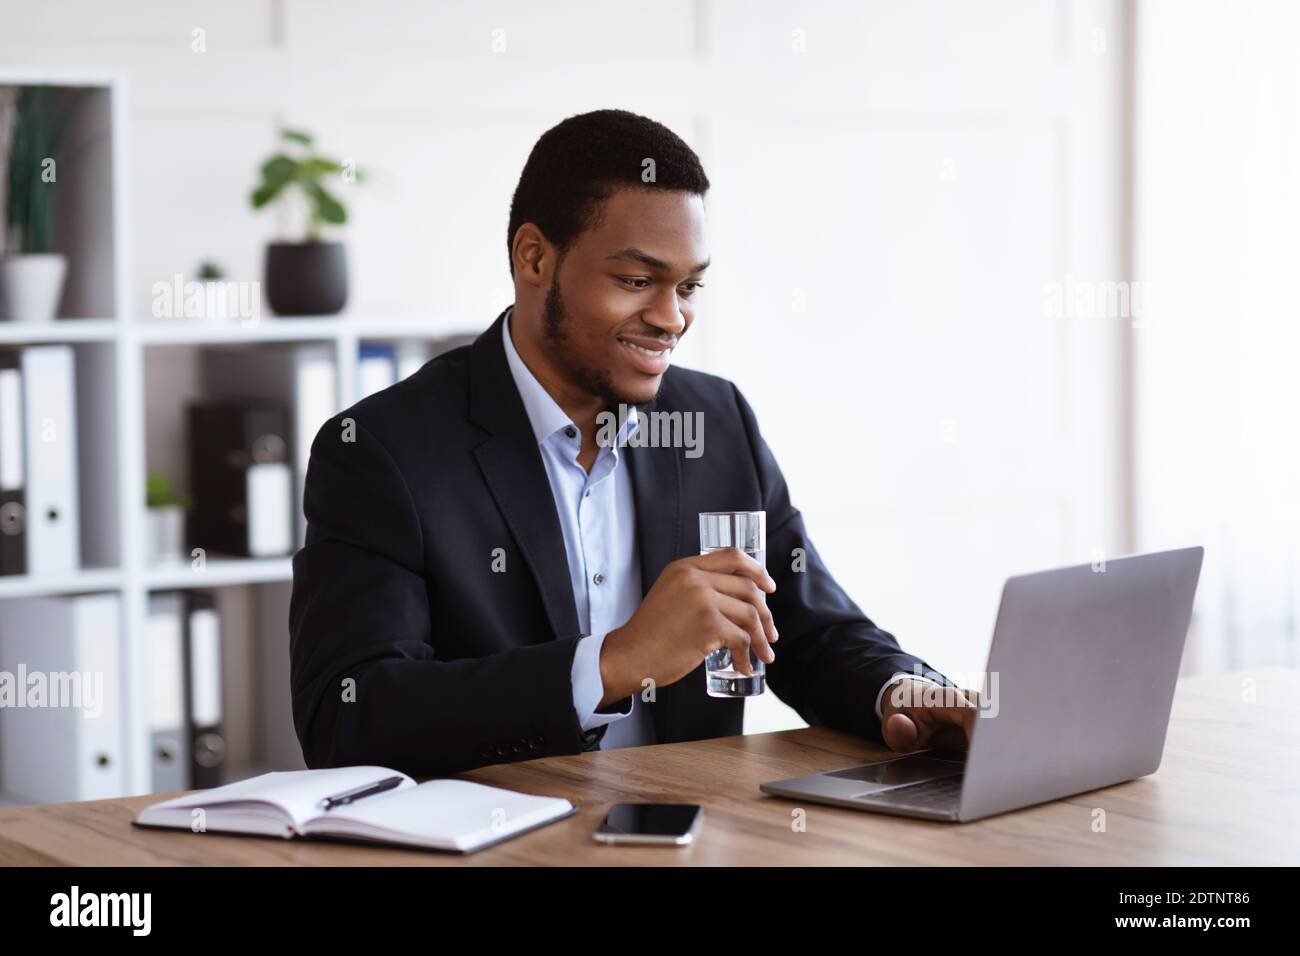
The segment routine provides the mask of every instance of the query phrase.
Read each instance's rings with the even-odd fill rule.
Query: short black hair
[[[523,223],[533,222],[563,256],[582,232],[598,224],[600,205],[619,187],[627,186],[688,191],[704,197],[710,185],[698,156],[678,135],[654,120],[624,110],[606,109],[571,116],[542,134],[533,148],[521,174],[511,204],[507,240],[511,277],[514,273],[512,250],[514,236]],[[643,180],[647,159],[653,160],[654,181]]]

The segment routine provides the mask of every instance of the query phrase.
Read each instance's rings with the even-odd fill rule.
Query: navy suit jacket
[[[445,775],[484,765],[590,750],[604,729],[584,734],[572,703],[571,666],[581,634],[556,507],[534,434],[507,365],[502,339],[503,313],[476,342],[433,359],[410,377],[351,406],[322,425],[312,445],[303,501],[308,525],[305,545],[294,557],[290,613],[291,691],[296,732],[309,768],[375,763],[416,776]],[[951,683],[873,624],[835,582],[818,556],[747,402],[726,379],[673,367],[666,372],[658,400],[645,411],[703,412],[703,455],[687,457],[685,448],[629,447],[624,451],[634,490],[643,589],[648,590],[668,562],[699,553],[698,513],[707,511],[766,510],[768,571],[778,586],[768,603],[781,637],[766,675],[769,687],[807,721],[881,741],[874,698],[892,673],[914,669],[946,685]],[[741,734],[744,700],[709,697],[702,664],[684,678],[634,703],[649,708],[659,743]],[[803,549],[804,571],[793,570],[795,548]]]

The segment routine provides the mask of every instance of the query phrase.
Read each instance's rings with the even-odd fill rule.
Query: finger
[[[755,653],[761,660],[770,663],[774,660],[774,652],[768,643],[762,618],[758,611],[752,603],[724,594],[717,594],[717,607],[731,622],[745,631],[749,637],[751,646]]]
[[[909,717],[899,711],[888,716],[882,727],[882,733],[885,744],[894,752],[906,753],[918,748],[919,732],[916,723]]]
[[[730,574],[741,574],[753,580],[765,591],[770,593],[775,591],[775,582],[763,567],[755,559],[736,548],[728,548],[689,559],[695,566],[704,570]]]
[[[929,725],[922,723],[918,725],[921,729],[918,746],[938,750],[959,750],[966,749],[968,745],[966,737],[961,727],[947,724]]]
[[[969,691],[960,691],[955,688],[944,688],[950,692],[945,699],[956,697],[956,703],[918,708],[912,711],[921,728],[921,736],[928,741],[926,745],[935,747],[950,746],[959,748],[969,746],[978,712],[976,705],[967,698]]]
[[[733,668],[745,676],[754,676],[754,670],[750,655],[750,636],[747,631],[734,623],[719,609],[718,615],[717,638],[719,642],[717,649],[723,647],[730,651]]]
[[[776,641],[779,636],[769,609],[766,604],[764,592],[750,579],[739,575],[725,574],[714,572],[704,572],[710,585],[718,592],[747,602],[755,608],[763,623],[764,633],[768,644]]]

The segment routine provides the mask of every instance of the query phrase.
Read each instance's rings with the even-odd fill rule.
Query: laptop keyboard
[[[952,809],[956,807],[962,790],[963,775],[958,774],[872,793],[864,794],[856,798],[868,802],[928,809]]]

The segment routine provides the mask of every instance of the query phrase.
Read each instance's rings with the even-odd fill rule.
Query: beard
[[[552,363],[563,372],[569,380],[591,394],[598,396],[608,407],[641,405],[649,403],[617,392],[607,369],[595,368],[584,364],[577,356],[570,330],[572,320],[565,307],[558,277],[558,267],[544,303],[542,322],[542,346]],[[650,401],[658,398],[658,392]]]

